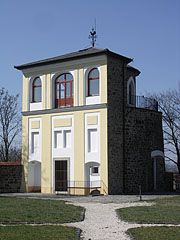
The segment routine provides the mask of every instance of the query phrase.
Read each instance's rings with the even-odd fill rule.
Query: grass
[[[180,227],[168,227],[165,226],[161,227],[147,227],[133,228],[128,230],[127,233],[128,234],[135,240],[173,240],[179,240],[180,238]]]
[[[56,226],[31,226],[19,225],[17,226],[10,226],[0,227],[0,239],[7,240],[33,240],[31,239],[38,240],[44,240],[51,239],[55,240],[58,239],[65,240],[69,240],[76,239],[77,229],[72,227]]]
[[[66,205],[64,201],[56,200],[52,200],[32,199],[28,199],[8,198],[0,197],[0,222],[3,223],[25,223],[23,222],[32,223],[62,223],[69,222],[80,221],[82,214],[83,208],[67,204]]]
[[[178,196],[179,197],[174,197],[162,199],[157,199],[152,201],[150,201],[155,203],[155,205],[151,206],[139,206],[126,208],[118,209],[117,211],[122,220],[130,222],[143,223],[170,223],[175,224],[180,223],[180,197]]]

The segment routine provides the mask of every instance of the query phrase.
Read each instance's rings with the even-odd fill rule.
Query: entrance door
[[[61,160],[57,161],[59,160],[55,161],[55,191],[67,191],[67,160],[59,161]]]

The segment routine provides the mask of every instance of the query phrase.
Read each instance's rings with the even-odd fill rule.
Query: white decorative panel
[[[64,148],[71,148],[71,130],[64,130]]]
[[[54,148],[62,148],[63,146],[63,142],[62,131],[55,131],[54,134]]]
[[[88,152],[97,152],[97,129],[88,129]]]
[[[39,133],[40,132],[32,132],[32,137],[31,138],[32,142],[31,145],[32,143],[31,148],[31,153],[35,153],[33,154],[38,155],[39,151],[40,144]]]

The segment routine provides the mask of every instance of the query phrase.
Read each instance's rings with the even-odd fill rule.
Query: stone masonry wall
[[[124,191],[127,193],[137,193],[140,185],[142,186],[142,192],[153,191],[153,161],[151,157],[151,151],[157,150],[164,151],[163,143],[162,122],[162,118],[161,113],[154,111],[144,109],[129,107],[126,110],[125,135],[125,167],[124,171],[125,177],[125,187]],[[164,159],[157,159],[157,190],[163,190],[164,186],[165,166]]]
[[[10,165],[6,163],[0,163],[0,193],[19,192],[23,192],[25,191],[24,184],[24,180],[23,182],[24,177],[23,170],[23,165],[21,165],[17,163],[11,163],[11,165]]]
[[[108,103],[108,188],[109,194],[121,194],[123,191],[123,62],[119,59],[108,57],[107,71]]]

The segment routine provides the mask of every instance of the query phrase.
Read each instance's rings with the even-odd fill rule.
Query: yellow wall
[[[28,138],[29,126],[28,121],[28,117],[23,117],[22,120],[22,163],[24,167],[24,172],[26,188],[26,192],[28,189],[27,190],[28,175],[28,156],[29,154],[28,141],[29,143]]]
[[[25,77],[23,74],[23,95],[22,102],[23,100],[22,105],[22,111],[28,111],[29,94],[28,91],[29,87],[28,84],[29,86],[28,81],[28,77]]]
[[[79,72],[80,78],[80,87],[79,85],[80,89],[80,91],[79,89],[80,93],[80,100],[79,104],[80,106],[84,105],[84,71],[82,67],[79,71],[80,73]]]
[[[79,105],[78,101],[79,95],[79,75],[78,77],[79,72],[78,69],[76,69],[74,75],[74,106],[78,106]]]
[[[55,119],[54,122],[54,127],[67,127],[72,126],[72,119],[70,118],[64,118],[60,119]]]
[[[101,103],[107,103],[107,64],[103,64],[103,66],[102,64],[100,68],[101,70],[101,90],[100,88],[101,94]]]
[[[32,121],[31,124],[31,129],[39,129],[40,127],[40,121]]]
[[[82,111],[78,112],[75,112],[74,115],[74,179],[77,181],[84,181],[85,177],[84,176],[84,167],[85,169],[84,160],[85,153],[84,151],[85,147],[84,146],[84,112]]]
[[[91,116],[87,117],[87,124],[90,125],[97,125],[98,123],[98,117],[96,116]]]
[[[52,140],[51,133],[51,116],[49,115],[43,115],[42,118],[42,154],[41,173],[41,192],[44,193],[51,193],[52,189],[51,184],[51,171],[52,173],[51,166],[51,138]]]
[[[51,75],[49,74],[47,74],[47,109],[50,109],[51,107],[52,102],[51,95],[52,95],[51,90],[52,92],[51,85]]]
[[[52,175],[52,165],[51,167],[52,161],[51,157],[52,143],[51,141],[52,137],[51,126],[52,116],[57,116],[74,115],[74,181],[85,181],[85,158],[84,160],[85,154],[85,128],[84,124],[85,120],[85,113],[91,113],[100,112],[100,143],[101,141],[100,147],[101,179],[107,187],[108,185],[108,178],[107,173],[108,175],[107,154],[107,109],[98,109],[94,110],[78,111],[72,112],[55,114],[51,114],[37,115],[32,117],[35,118],[42,117],[42,159],[41,172],[42,176],[41,185],[41,193],[52,193],[52,185],[51,181]],[[28,144],[28,117],[23,117],[23,145],[27,150]],[[24,151],[23,162],[25,165],[26,180],[27,178],[27,167],[28,151]],[[80,190],[78,192],[76,189],[76,194],[81,194],[85,191]],[[68,118],[63,119],[67,120]]]
[[[47,108],[46,101],[47,101],[46,96],[46,75],[43,75],[42,78],[42,101],[43,105],[42,108],[45,109]]]
[[[108,147],[107,140],[108,142],[107,135],[107,125],[108,127],[107,118],[107,109],[105,109],[100,112],[101,116],[100,117],[100,135],[101,143],[100,147],[101,165],[101,179],[106,187],[108,187]],[[108,192],[107,193],[108,195]]]

